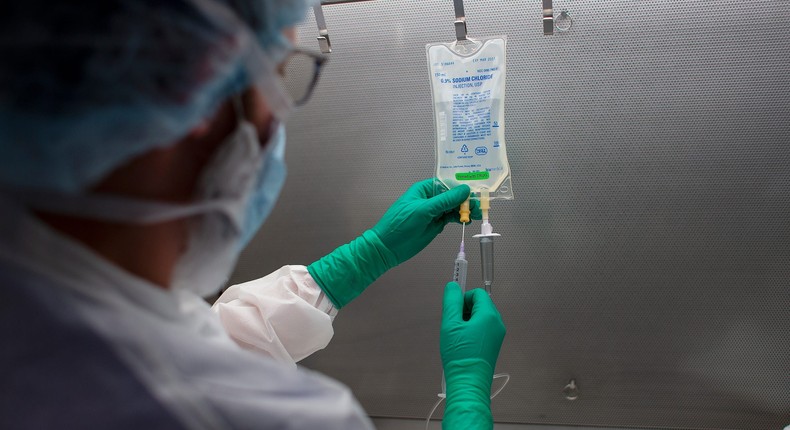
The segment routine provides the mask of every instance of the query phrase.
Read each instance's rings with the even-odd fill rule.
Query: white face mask
[[[232,135],[223,142],[200,176],[194,204],[168,204],[108,195],[71,195],[58,193],[30,191],[17,194],[18,199],[29,207],[56,213],[114,222],[141,224],[150,224],[181,218],[194,217],[190,222],[187,249],[176,264],[170,285],[173,289],[188,290],[203,296],[218,291],[227,280],[242,249],[255,234],[275,205],[286,176],[284,156],[285,146],[285,129],[281,122],[266,144],[261,146],[255,127],[242,116],[240,102],[236,100],[239,125]]]
[[[201,295],[206,295],[217,291],[227,280],[236,263],[239,254],[267,218],[275,204],[285,179],[286,171],[284,159],[285,137],[284,127],[281,123],[265,146],[261,148],[254,125],[241,119],[238,128],[222,145],[205,170],[198,185],[198,201],[210,202],[218,199],[227,202],[220,210],[209,211],[194,221],[190,227],[188,247],[186,252],[180,259],[173,274],[171,285],[176,290],[189,290]]]

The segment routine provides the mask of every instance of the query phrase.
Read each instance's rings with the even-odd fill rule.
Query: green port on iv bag
[[[464,184],[471,186],[472,198],[479,198],[482,191],[488,190],[491,199],[512,199],[513,195],[506,149],[504,127],[504,111],[506,64],[506,36],[483,39],[469,39],[448,43],[435,43],[426,45],[436,129],[436,180],[437,193]]]

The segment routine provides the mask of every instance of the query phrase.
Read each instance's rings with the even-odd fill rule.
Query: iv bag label
[[[475,91],[467,93],[453,94],[452,113],[453,117],[452,122],[452,128],[453,132],[452,140],[457,142],[464,141],[477,141],[484,140],[492,135],[491,117],[491,90]]]
[[[456,173],[455,176],[456,180],[461,181],[486,180],[490,179],[490,173],[487,171],[481,171],[479,172],[474,172]]]

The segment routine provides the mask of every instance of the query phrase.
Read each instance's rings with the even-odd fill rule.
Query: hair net
[[[141,0],[61,1],[25,0],[0,4],[0,188],[26,189],[31,188],[63,192],[78,192],[95,183],[114,168],[138,155],[175,142],[215,111],[225,99],[252,85],[259,85],[268,101],[277,94],[274,69],[289,47],[281,29],[298,24],[312,0]]]

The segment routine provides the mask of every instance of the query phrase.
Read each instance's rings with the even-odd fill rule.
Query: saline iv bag
[[[509,199],[513,198],[504,134],[504,109],[506,58],[506,36],[483,39],[468,39],[447,43],[433,43],[426,46],[431,83],[437,143],[436,150],[437,165],[436,169],[437,193],[464,184],[469,184],[473,198],[479,199],[482,193],[487,191],[490,199]]]

